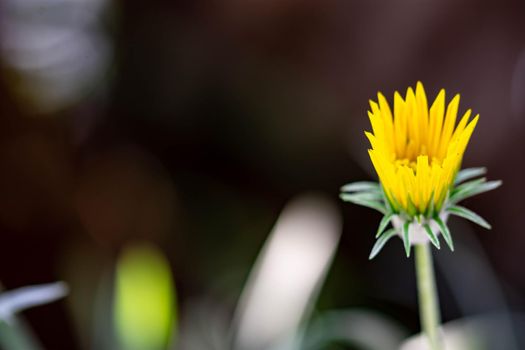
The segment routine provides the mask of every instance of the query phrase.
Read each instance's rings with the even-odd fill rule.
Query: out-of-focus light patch
[[[104,87],[104,77],[107,73],[112,55],[112,48],[106,35],[103,31],[100,22],[103,13],[110,0],[1,0],[0,5],[0,53],[6,72],[8,86],[12,89],[20,100],[21,106],[34,113],[52,113],[75,103],[99,87]]]
[[[176,327],[177,315],[175,290],[168,262],[159,249],[149,243],[136,243],[126,246],[119,259],[116,272],[114,304],[114,320],[117,337],[123,349],[130,350],[157,350],[166,349],[169,343],[174,337],[174,331]]]
[[[237,349],[269,349],[294,337],[301,322],[311,309],[314,300],[335,252],[341,231],[341,218],[334,204],[323,198],[312,196],[303,196],[291,202],[283,211],[260,255],[241,298],[234,323],[236,336],[235,343]]]
[[[30,286],[24,287],[9,291],[0,294],[0,319],[7,322],[11,322],[16,313],[32,307],[49,303],[64,297],[68,292],[68,288],[66,284],[61,282],[47,284]]]

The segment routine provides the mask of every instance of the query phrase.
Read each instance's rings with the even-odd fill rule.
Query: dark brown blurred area
[[[68,1],[31,1],[0,0],[0,46],[2,54],[0,89],[0,279],[7,288],[64,279],[87,300],[95,294],[94,281],[105,273],[123,243],[138,238],[154,241],[164,249],[174,269],[180,303],[202,294],[232,306],[267,234],[287,200],[304,191],[321,191],[336,199],[341,184],[375,177],[368,160],[363,130],[368,129],[367,103],[380,90],[391,99],[393,92],[422,81],[432,99],[442,87],[449,97],[461,93],[460,113],[469,108],[482,116],[465,156],[464,166],[487,166],[489,179],[503,179],[503,187],[466,203],[492,223],[493,231],[474,230],[505,290],[512,310],[524,310],[525,280],[521,260],[525,246],[522,224],[525,164],[525,3],[521,1],[315,1],[311,0],[97,1],[78,9]],[[402,259],[401,245],[388,246],[378,262],[367,260],[379,216],[366,209],[340,203],[345,219],[343,239],[320,301],[320,308],[358,305],[380,310],[402,321],[409,329],[418,330],[412,263]],[[26,312],[29,322],[48,349],[84,349],[86,321],[74,321],[68,300]],[[441,294],[445,321],[458,317],[458,307],[445,287]],[[404,300],[385,297],[392,287]],[[58,40],[40,27],[51,26]]]

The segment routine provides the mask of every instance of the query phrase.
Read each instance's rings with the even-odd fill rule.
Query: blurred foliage
[[[168,344],[175,339],[174,331],[177,327],[177,311],[175,291],[168,263],[160,251],[150,244],[136,243],[125,247],[120,258],[116,269],[114,311],[115,328],[123,350],[159,350],[166,349]]]

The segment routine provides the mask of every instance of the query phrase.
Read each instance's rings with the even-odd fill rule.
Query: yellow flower
[[[451,215],[462,217],[490,230],[490,224],[480,216],[467,208],[457,204],[465,199],[495,189],[501,185],[501,181],[489,181],[483,176],[487,170],[482,167],[464,169],[460,170],[462,159],[468,143],[478,121],[478,114],[471,120],[471,110],[467,110],[456,125],[459,103],[458,94],[445,107],[445,91],[441,90],[429,109],[423,85],[418,81],[415,91],[409,87],[404,100],[397,91],[394,95],[393,112],[384,96],[379,92],[377,102],[370,101],[371,109],[368,113],[372,126],[373,132],[365,132],[372,146],[369,153],[381,184],[375,182],[363,181],[348,183],[341,188],[340,199],[377,210],[383,214],[376,233],[376,240],[369,259],[374,258],[391,238],[397,236],[402,238],[407,256],[409,256],[411,244],[424,244],[430,242],[439,249],[440,245],[439,239],[441,234],[451,250],[454,249],[452,236],[447,225],[447,218]]]
[[[365,132],[372,146],[369,154],[390,205],[395,212],[403,212],[412,217],[421,214],[427,216],[439,211],[448,195],[461,164],[464,152],[480,115],[470,120],[471,110],[466,111],[456,126],[460,96],[456,95],[445,108],[445,90],[441,90],[429,109],[426,95],[422,84],[418,81],[415,91],[409,87],[404,99],[397,91],[394,95],[393,112],[384,96],[378,92],[378,102],[370,101],[371,109],[368,113],[372,126],[373,133]]]

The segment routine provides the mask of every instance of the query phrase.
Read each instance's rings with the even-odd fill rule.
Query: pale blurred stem
[[[431,350],[441,350],[443,349],[439,331],[440,323],[440,316],[437,293],[432,259],[431,248],[429,243],[415,245],[415,261],[417,281],[419,304],[420,319],[422,331],[428,339]]]
[[[42,350],[41,346],[29,327],[25,324],[24,320],[13,314],[11,322],[8,323],[0,318],[0,349],[15,350]],[[3,287],[0,283],[0,293],[5,289]]]

